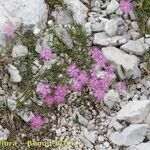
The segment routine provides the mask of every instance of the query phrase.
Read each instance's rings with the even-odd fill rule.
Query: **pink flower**
[[[73,64],[71,65],[67,68],[67,72],[70,77],[77,77],[80,71],[76,66],[77,65]]]
[[[100,80],[95,77],[94,77],[90,79],[89,84],[92,89],[93,91],[94,89],[94,91],[98,89],[102,89],[102,84],[101,80]]]
[[[121,10],[125,13],[129,13],[132,9],[132,4],[130,0],[121,0],[120,2],[120,6]]]
[[[65,102],[65,98],[58,95],[59,96],[55,95],[54,98],[56,103],[57,102],[59,104],[61,104]]]
[[[112,67],[111,66],[108,66],[104,67],[104,68],[108,75],[111,75],[114,71]]]
[[[83,86],[88,83],[88,77],[86,72],[80,72],[79,77],[78,75],[77,79],[82,85]]]
[[[59,96],[64,97],[67,95],[68,91],[68,87],[66,85],[62,86],[64,85],[61,85],[57,86],[57,87],[55,91],[55,95]]]
[[[111,83],[111,81],[108,75],[104,75],[106,76],[100,81],[102,81],[103,89],[104,90],[106,91],[109,87]]]
[[[83,88],[82,84],[78,79],[74,78],[71,85],[71,89],[75,92],[80,92]]]
[[[125,82],[121,81],[119,82],[118,83],[118,88],[121,90],[126,90],[127,88],[127,86]]]
[[[94,95],[95,97],[98,102],[104,99],[105,93],[105,91],[101,90],[96,90],[95,92],[94,90]]]
[[[45,100],[43,100],[46,105],[51,106],[54,102],[54,97],[50,95],[48,95],[43,99]]]
[[[91,49],[90,54],[91,58],[98,64],[99,64],[103,67],[105,67],[107,62],[107,61],[104,55],[103,54],[98,48],[95,47]]]
[[[49,84],[48,84],[45,82],[41,82],[39,83],[38,83],[36,92],[37,91],[38,92],[39,96],[40,94],[43,98],[52,92],[51,91]]]
[[[7,37],[12,37],[13,36],[15,32],[15,28],[14,28],[13,24],[9,23],[9,25],[8,23],[4,29],[4,35]]]
[[[32,128],[35,128],[40,129],[44,124],[44,119],[39,115],[36,116],[31,119],[31,124]]]
[[[40,52],[40,58],[44,60],[49,60],[53,58],[54,58],[54,54],[52,52],[50,48],[44,48],[46,49],[42,49]]]
[[[62,86],[64,85],[60,85],[56,88],[55,93],[55,94],[54,98],[57,103],[64,103],[65,99],[65,97],[68,93],[68,87],[66,85]]]

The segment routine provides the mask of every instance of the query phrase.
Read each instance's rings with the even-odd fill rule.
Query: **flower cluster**
[[[82,71],[78,68],[77,68],[75,64],[73,64],[69,66],[67,70],[67,74],[70,75],[68,76],[72,78],[71,90],[73,90],[75,92],[80,92],[88,82],[89,78],[88,80],[88,76],[86,72]]]
[[[91,77],[89,83],[90,88],[93,90],[93,93],[97,101],[99,101],[103,100],[105,93],[108,89],[111,83],[110,76],[113,72],[113,70],[110,65],[109,67],[106,57],[103,54],[98,48],[94,47],[95,48],[92,48],[90,52],[90,56],[93,60],[95,62],[95,66],[90,69]],[[103,78],[99,79],[97,76],[97,72],[101,70],[102,71],[104,71],[105,76],[104,74]]]
[[[54,103],[64,103],[66,95],[68,94],[68,87],[65,85],[59,85],[56,87],[54,92],[52,94],[52,91],[49,84],[44,81],[41,81],[37,86],[37,90],[36,90],[38,94],[42,97],[43,101],[46,105],[50,106]]]

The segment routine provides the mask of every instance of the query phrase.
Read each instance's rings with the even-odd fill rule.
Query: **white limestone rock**
[[[96,141],[98,137],[98,135],[96,131],[88,131],[87,128],[83,128],[83,130],[81,134],[88,140],[92,143],[94,144]]]
[[[104,98],[104,102],[110,109],[114,107],[114,105],[120,101],[119,94],[118,92],[112,89],[110,90],[105,94]]]
[[[55,29],[56,35],[70,48],[72,48],[73,47],[73,43],[71,37],[67,31],[66,29],[61,26],[56,26]]]
[[[131,146],[128,148],[126,149],[129,150],[149,150],[150,148],[150,142],[145,142],[147,143],[141,143],[137,145],[133,146]]]
[[[84,27],[86,34],[87,38],[89,35],[90,37],[92,33],[91,22],[87,22]]]
[[[47,20],[48,10],[46,5],[44,1],[45,0],[11,0],[3,1],[1,0],[0,3],[0,38],[0,42],[1,40],[5,41],[3,35],[4,28],[9,24],[11,23],[14,27],[15,29],[19,27],[20,27],[21,24],[23,24],[23,26],[28,26],[32,25],[35,26],[42,26]]]
[[[79,137],[79,138],[84,144],[85,145],[89,148],[92,149],[93,148],[93,144],[82,135],[80,136]]]
[[[11,132],[7,129],[4,129],[0,124],[0,141],[7,140],[8,136],[10,133]]]
[[[9,63],[8,71],[10,75],[10,80],[15,83],[18,83],[22,81],[22,77],[20,76],[19,71],[16,67],[10,64]]]
[[[9,109],[13,111],[16,109],[17,103],[12,97],[8,97],[5,101],[5,105],[8,106]]]
[[[150,19],[149,18],[147,22],[147,26],[150,30]]]
[[[30,111],[27,109],[22,109],[24,110],[18,110],[20,111],[16,113],[26,122],[29,122],[35,115]]]
[[[138,67],[140,60],[140,59],[133,55],[130,55],[126,53],[115,47],[104,47],[106,48],[102,48],[102,51],[105,56],[108,60],[113,66],[116,70],[118,74],[121,79],[127,78],[131,78],[132,77],[134,79],[141,76],[141,73]],[[123,67],[125,72],[124,73],[122,69],[121,68]]]
[[[95,32],[99,32],[104,30],[105,23],[102,21],[100,22],[95,22],[91,24],[92,28],[92,31]]]
[[[130,102],[121,109],[117,114],[117,119],[122,120],[124,120],[130,123],[142,123],[150,111],[150,101],[148,100],[141,100],[139,101],[132,101]]]
[[[77,24],[85,24],[86,22],[87,15],[88,11],[88,8],[79,0],[63,0],[66,5],[69,11],[70,10],[73,14],[73,18]]]
[[[93,43],[99,45],[104,46],[108,46],[110,44],[111,40],[111,38],[104,32],[99,32],[101,33],[96,33],[94,34],[94,38]]]
[[[145,43],[147,43],[150,47],[150,38],[145,38]]]
[[[87,126],[88,124],[88,120],[84,117],[82,115],[81,116],[79,112],[76,112],[76,114],[78,117],[78,121],[83,125]]]
[[[120,47],[120,49],[121,49],[125,51],[136,55],[140,55],[140,56],[144,54],[144,52],[150,47],[148,45],[144,43],[144,38],[142,38],[137,40],[133,41],[135,40],[130,40],[125,44]]]
[[[69,13],[65,10],[59,7],[56,7],[54,11],[52,11],[52,15],[55,19],[56,23],[59,24],[63,25],[72,24],[73,22],[73,21]]]
[[[107,9],[107,14],[110,14],[116,11],[119,7],[119,2],[118,4],[117,0],[111,0],[109,4],[108,3],[107,7],[106,11]]]
[[[110,37],[111,35],[111,37],[116,35],[118,26],[117,21],[118,20],[113,19],[112,20],[108,20],[105,25],[104,30]]]
[[[150,125],[144,124],[131,124],[131,125],[124,129],[121,133],[117,132],[112,133],[109,138],[111,142],[117,145],[122,146],[130,146],[141,143],[141,141],[142,143],[144,139],[148,130],[149,126]]]
[[[22,45],[15,45],[12,51],[12,57],[15,58],[25,56],[28,54],[28,50],[27,47],[26,47]]]
[[[124,37],[120,36],[116,36],[112,37],[109,45],[115,46],[119,46],[126,43],[127,41],[128,40]]]

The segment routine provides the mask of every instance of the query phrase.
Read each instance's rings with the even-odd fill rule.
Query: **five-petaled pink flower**
[[[41,115],[36,115],[38,116],[34,116],[31,120],[31,127],[33,128],[40,129],[44,124],[44,120]]]
[[[130,0],[121,0],[120,2],[120,6],[121,10],[125,13],[129,13],[132,9],[133,5],[132,7],[132,4]]]
[[[38,83],[36,92],[37,90],[38,93],[40,95],[44,98],[46,98],[44,97],[51,93],[50,85],[47,83],[43,81],[39,83]]]
[[[56,56],[51,52],[53,51],[49,48],[45,48],[41,50],[40,53],[40,58],[46,61],[54,58]]]
[[[14,35],[15,31],[15,29],[12,23],[10,23],[6,25],[4,29],[4,35],[7,37],[12,37]]]

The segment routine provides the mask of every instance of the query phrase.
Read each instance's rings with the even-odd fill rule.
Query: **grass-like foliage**
[[[135,2],[137,3],[136,4],[134,8],[137,19],[140,27],[141,33],[146,34],[144,33],[149,33],[150,35],[150,28],[147,27],[147,22],[150,17],[150,1],[148,0],[139,0]]]

